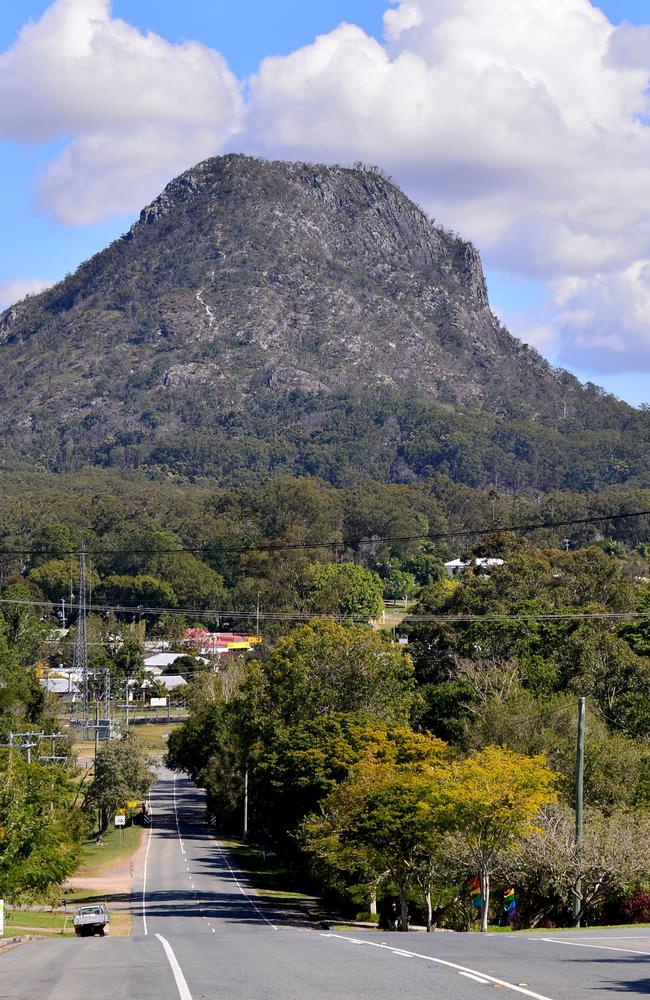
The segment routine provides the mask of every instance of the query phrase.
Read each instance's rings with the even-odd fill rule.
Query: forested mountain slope
[[[344,486],[369,476],[385,481],[410,482],[440,472],[471,485],[513,489],[594,489],[622,482],[648,483],[650,417],[551,367],[537,353],[514,339],[491,313],[479,257],[471,244],[437,226],[377,170],[272,162],[230,154],[203,162],[172,182],[125,235],[56,286],[7,310],[0,318],[0,428],[6,468],[35,464],[58,472],[86,464],[165,469],[188,476],[214,476],[223,484],[258,482],[260,476],[307,473]]]

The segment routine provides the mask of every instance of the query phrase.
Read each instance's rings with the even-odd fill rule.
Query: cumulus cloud
[[[0,311],[22,300],[29,295],[35,295],[49,287],[55,283],[46,279],[34,278],[18,278],[8,282],[0,283]]]
[[[287,56],[266,58],[250,81],[245,109],[240,86],[220,54],[197,43],[174,45],[111,17],[110,0],[54,0],[41,19],[24,27],[14,47],[0,57],[0,136],[30,143],[68,137],[69,144],[47,170],[38,194],[46,211],[74,225],[141,208],[170,177],[204,157],[229,147],[270,156],[344,162],[360,159],[381,165],[436,218],[475,241],[491,268],[547,283],[550,305],[541,319],[514,317],[513,330],[565,364],[585,363],[604,371],[637,362],[650,370],[647,270],[650,257],[650,110],[647,91],[650,72],[650,26],[614,25],[588,0],[387,0],[383,42],[346,23]]]
[[[266,155],[336,160],[358,158],[381,164],[436,217],[475,240],[492,267],[546,281],[589,279],[589,287],[599,299],[619,300],[624,288],[638,298],[619,334],[593,336],[589,350],[602,355],[600,368],[623,363],[625,337],[650,365],[644,295],[639,276],[650,253],[650,128],[646,122],[650,65],[650,27],[615,26],[587,0],[450,0],[400,0],[385,15],[385,45],[346,23],[286,57],[265,59],[251,83],[245,137],[249,146]],[[559,308],[554,320],[527,327],[528,338],[546,350],[554,343],[562,361],[574,361],[577,349],[587,349],[588,323],[576,301],[574,310]]]
[[[554,289],[558,312],[556,323],[559,333],[559,349],[568,363],[579,364],[596,372],[626,371],[646,367],[650,355],[650,259],[636,261],[618,273],[583,278],[566,278],[555,283]]]
[[[112,18],[110,0],[55,0],[38,21],[25,25],[13,47],[0,56],[0,137],[21,141],[44,142],[61,137],[72,137],[71,143],[51,165],[39,192],[42,205],[58,220],[73,224],[99,221],[117,213],[137,210],[172,176],[198,160],[217,153],[238,126],[242,110],[241,87],[220,54],[198,43],[171,44],[154,34],[144,35],[123,20]]]

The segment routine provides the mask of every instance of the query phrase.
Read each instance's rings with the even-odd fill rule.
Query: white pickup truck
[[[93,935],[98,934],[102,936],[108,933],[109,925],[109,916],[107,908],[104,903],[95,904],[77,907],[74,912],[73,922],[75,930],[75,934],[79,936]]]

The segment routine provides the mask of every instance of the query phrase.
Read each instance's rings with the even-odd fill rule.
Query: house
[[[158,679],[165,687],[168,692],[170,692],[187,685],[188,682],[181,675],[161,675]]]
[[[504,565],[505,561],[499,558],[485,557],[475,559],[475,565],[477,569],[481,569],[492,568]]]
[[[144,659],[144,668],[149,672],[154,672],[154,667],[157,672],[161,672],[165,669],[170,666],[178,659],[186,655],[184,652],[159,652],[149,656]]]
[[[206,654],[215,654],[220,656],[232,654],[239,651],[249,650],[255,645],[261,643],[261,638],[256,635],[246,635],[228,632],[212,632],[199,628],[190,628],[185,633],[183,641],[192,647],[196,652]]]
[[[494,568],[506,564],[503,559],[492,557],[478,557],[472,561],[465,561],[459,558],[449,561],[444,564],[448,577],[454,577],[466,571],[472,564],[476,570],[480,572],[490,568]]]
[[[465,571],[470,564],[457,557],[456,559],[449,561],[444,564],[448,577],[453,577]]]

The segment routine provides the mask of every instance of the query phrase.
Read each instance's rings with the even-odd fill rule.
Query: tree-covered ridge
[[[616,483],[648,484],[648,417],[590,385],[583,388],[571,374],[553,369],[534,351],[512,338],[490,311],[480,261],[474,247],[432,222],[385,177],[371,170],[267,162],[228,155],[204,162],[171,183],[128,233],[52,289],[13,307],[0,316],[0,429],[4,468],[35,467],[69,472],[85,465],[154,470],[189,477],[212,476],[223,486],[258,483],[260,477],[308,474],[345,487],[369,477],[388,482],[412,482],[440,473],[471,485],[516,490],[592,490]]]
[[[644,491],[519,497],[474,490],[441,477],[410,486],[372,483],[340,490],[319,480],[280,478],[252,489],[218,490],[208,483],[185,484],[92,471],[76,478],[7,476],[0,506],[2,569],[0,592],[0,743],[12,731],[53,730],[61,724],[39,681],[71,661],[78,548],[85,545],[93,609],[88,621],[91,666],[109,671],[114,698],[122,700],[126,679],[142,680],[145,638],[184,653],[177,670],[189,681],[190,719],[169,741],[169,759],[207,789],[211,815],[221,830],[241,829],[244,775],[248,771],[250,833],[311,879],[336,905],[356,909],[398,900],[415,918],[460,927],[469,921],[468,879],[481,875],[484,919],[504,919],[499,894],[514,885],[522,922],[568,921],[573,897],[592,919],[618,918],[637,911],[647,878],[650,639],[647,627],[649,600],[650,497]],[[26,799],[15,751],[0,764],[14,796],[2,800],[4,855],[50,858],[39,867],[50,882],[74,864],[80,832],[65,815],[72,793],[69,772],[43,774]],[[147,764],[121,743],[103,753],[94,783],[77,802],[106,817],[128,787],[137,798],[150,780]],[[188,626],[254,629],[258,618],[264,644],[226,663],[199,660],[182,640]],[[589,819],[583,851],[570,842],[577,695],[588,697],[585,792]],[[57,787],[62,809],[32,835],[29,816],[44,820],[42,804]],[[36,892],[27,866],[11,893]],[[450,579],[443,562],[459,554],[468,565]],[[382,624],[381,596],[392,602]],[[63,597],[67,631],[59,632]],[[496,556],[502,563],[475,563]]]

